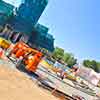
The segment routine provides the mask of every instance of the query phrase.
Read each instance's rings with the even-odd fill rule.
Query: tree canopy
[[[99,72],[100,72],[100,63],[94,60],[84,60],[83,63],[84,66],[90,68],[92,68],[94,71]]]
[[[77,63],[77,59],[75,59],[73,54],[72,53],[68,53],[64,51],[64,49],[57,47],[56,47],[53,53],[53,58],[59,61],[59,60],[64,62],[65,63],[70,67]]]
[[[52,54],[52,56],[55,60],[60,61],[62,61],[70,67],[76,64],[77,64],[77,60],[72,53],[65,52],[65,50],[61,48],[58,47],[57,46]],[[98,62],[94,60],[91,60],[87,59],[83,61],[83,65],[86,67],[91,68],[95,71],[98,72],[100,72],[100,62]]]

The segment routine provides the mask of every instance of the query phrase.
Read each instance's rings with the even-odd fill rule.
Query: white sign
[[[83,78],[94,85],[97,85],[100,79],[100,75],[93,70],[89,68],[81,67],[80,67],[76,73],[76,75],[82,77]]]

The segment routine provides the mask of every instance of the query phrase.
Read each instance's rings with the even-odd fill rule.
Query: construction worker
[[[42,53],[38,52],[40,53],[38,53],[33,56],[34,55],[30,55],[27,61],[26,60],[27,64],[26,69],[31,72],[35,72],[41,59],[42,55]]]

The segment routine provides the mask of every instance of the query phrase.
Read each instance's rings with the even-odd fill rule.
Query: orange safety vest
[[[35,55],[30,59],[28,59],[28,62],[26,68],[29,72],[30,71],[35,72],[41,59],[42,55],[38,53]]]

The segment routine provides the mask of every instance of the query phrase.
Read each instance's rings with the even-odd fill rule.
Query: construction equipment
[[[0,38],[0,47],[4,49],[10,48],[9,47],[11,43],[7,40],[1,37]]]
[[[35,72],[40,61],[41,61],[43,54],[37,50],[35,50],[31,48],[26,44],[23,42],[19,42],[17,43],[16,43],[12,50],[10,52],[8,56],[13,62],[15,62],[17,67],[20,67],[22,63],[23,64],[24,64],[26,70],[30,72]]]

